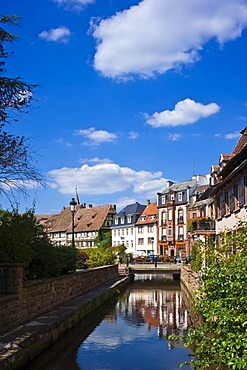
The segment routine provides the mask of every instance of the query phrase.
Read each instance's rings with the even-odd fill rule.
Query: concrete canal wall
[[[56,278],[46,279],[35,281],[23,282],[23,267],[20,265],[0,265],[2,294],[0,294],[0,334],[3,334],[51,310],[99,286],[112,279],[118,277],[118,266],[114,265],[85,270]]]

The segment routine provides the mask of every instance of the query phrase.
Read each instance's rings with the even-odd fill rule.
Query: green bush
[[[111,265],[116,263],[116,256],[112,249],[110,248],[108,248],[104,250],[98,249],[94,249],[88,250],[89,259],[85,262],[86,267],[90,268],[103,266],[107,265]]]
[[[196,311],[204,320],[203,324],[199,327],[191,329],[187,345],[194,348],[195,359],[190,363],[194,369],[202,370],[211,369],[247,369],[247,338],[246,334],[247,322],[247,229],[247,222],[237,225],[239,226],[234,233],[229,234],[227,238],[223,238],[223,243],[216,248],[211,249],[209,262],[205,267],[201,275],[198,296],[195,300]]]
[[[73,246],[60,246],[56,248],[59,256],[60,264],[60,270],[61,274],[66,274],[77,271],[76,270],[76,266],[79,254],[79,251]]]

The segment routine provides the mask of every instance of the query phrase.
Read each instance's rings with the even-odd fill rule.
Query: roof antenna
[[[192,157],[192,178],[195,174],[195,159],[196,158]]]

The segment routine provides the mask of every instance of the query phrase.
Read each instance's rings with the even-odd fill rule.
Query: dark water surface
[[[189,323],[189,313],[184,305],[179,282],[168,281],[161,275],[140,275],[135,282],[130,284],[127,288],[118,298],[111,301],[96,311],[69,333],[62,338],[58,343],[40,356],[26,369],[31,370],[124,370],[172,370],[179,369],[178,364],[188,360],[189,350],[184,347],[181,341],[172,341],[167,338],[172,334],[187,334]],[[190,366],[183,366],[182,369],[189,370]]]

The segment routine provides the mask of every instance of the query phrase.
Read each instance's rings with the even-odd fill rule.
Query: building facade
[[[157,255],[158,253],[158,211],[156,202],[152,203],[149,201],[147,201],[147,205],[146,207],[138,219],[136,223],[136,253],[139,255],[148,256],[149,254],[153,254]]]
[[[207,184],[209,180],[207,176],[202,176],[198,175],[193,177],[192,180],[176,183],[168,182],[167,187],[162,193],[157,193],[157,203],[159,219],[158,248],[159,255],[175,256],[179,256],[188,254],[189,243],[187,223],[189,215],[188,208],[190,204],[190,199],[198,187]]]
[[[76,205],[74,214],[72,214],[70,207],[64,207],[60,214],[53,216],[51,224],[51,218],[48,217],[44,223],[44,218],[42,218],[43,225],[45,228],[49,238],[54,245],[70,245],[72,242],[72,217],[74,217],[74,242],[76,247],[81,248],[95,247],[95,238],[98,236],[99,232],[110,231],[114,215],[116,214],[116,206],[111,204],[98,206],[93,207],[90,203],[87,207],[85,203]]]
[[[227,232],[233,230],[237,225],[239,220],[247,220],[247,127],[241,131],[241,136],[231,155],[221,155],[219,162],[217,175],[219,180],[217,184],[215,185],[213,193],[215,204],[216,234],[218,235],[223,232]]]
[[[126,253],[130,253],[134,256],[138,255],[138,250],[136,242],[137,238],[136,222],[147,206],[136,202],[136,203],[128,205],[125,207],[118,213],[113,217],[112,230],[112,246],[124,245],[126,248]]]

